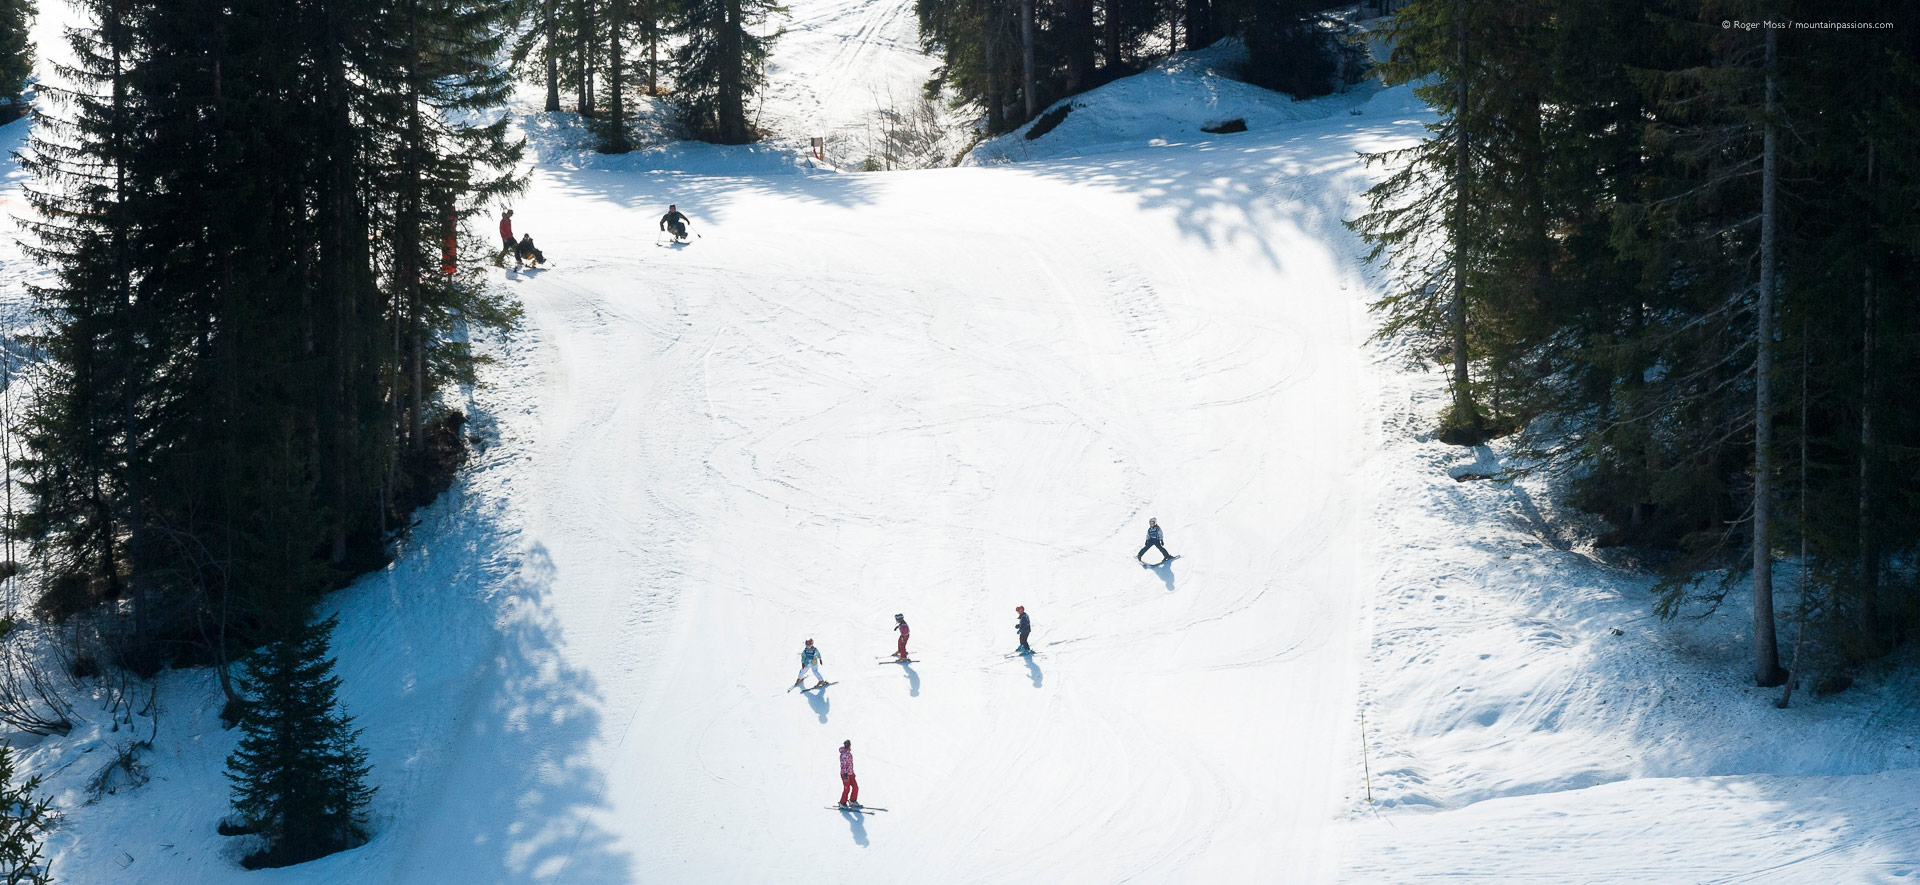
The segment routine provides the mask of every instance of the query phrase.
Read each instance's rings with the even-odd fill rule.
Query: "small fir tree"
[[[228,759],[228,777],[233,784],[233,806],[243,824],[240,831],[264,835],[268,846],[242,860],[248,868],[287,866],[365,843],[364,811],[375,789],[365,784],[370,768],[351,719],[341,711],[336,693],[341,681],[332,672],[335,661],[328,656],[328,637],[338,619],[330,617],[322,622],[308,621],[291,635],[256,652],[246,665],[249,696],[240,746]]]
[[[14,781],[14,761],[11,747],[0,743],[0,879],[9,885],[41,885],[52,881],[49,864],[41,855],[41,837],[54,821],[49,800],[35,796],[42,780],[36,775],[16,785]]]

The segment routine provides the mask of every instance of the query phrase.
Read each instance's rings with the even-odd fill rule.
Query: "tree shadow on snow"
[[[1290,260],[1313,260],[1318,257],[1298,254],[1293,237],[1274,235],[1291,232],[1358,257],[1361,246],[1343,222],[1363,211],[1357,197],[1377,174],[1365,171],[1355,159],[1356,152],[1372,152],[1414,141],[1427,135],[1419,123],[1425,113],[1380,111],[1356,120],[1351,115],[1287,124],[1279,131],[1077,159],[1023,162],[1006,167],[1041,177],[1113,189],[1133,194],[1144,211],[1174,209],[1177,232],[1215,251],[1235,246],[1253,249],[1273,270],[1285,272]]]
[[[743,196],[767,195],[836,207],[859,207],[872,205],[882,183],[867,175],[830,173],[814,174],[692,174],[680,171],[543,164],[538,169],[553,193],[611,202],[643,214],[637,234],[651,236],[653,221],[665,213],[669,204],[681,205],[693,221],[692,229],[725,224],[732,207]]]
[[[525,546],[503,497],[469,489],[484,463],[471,470],[427,512],[412,537],[422,542],[401,551],[393,567],[339,595],[343,606],[357,609],[348,641],[336,641],[350,711],[357,716],[374,763],[375,809],[382,830],[361,854],[354,880],[515,883],[631,881],[633,860],[595,819],[606,810],[605,754],[593,755],[607,738],[598,688],[590,674],[568,663],[549,599],[558,576],[544,545]]]

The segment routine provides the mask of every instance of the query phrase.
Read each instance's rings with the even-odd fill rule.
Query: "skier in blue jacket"
[[[800,656],[801,668],[794,684],[799,687],[810,670],[817,682],[815,688],[826,684],[817,666],[825,660],[814,644],[813,640],[809,638],[805,642],[805,646]]]
[[[1163,557],[1162,563],[1174,557],[1164,548],[1162,531],[1155,518],[1150,518],[1146,543],[1136,555],[1136,559],[1143,562],[1144,553],[1151,549],[1157,548]]]

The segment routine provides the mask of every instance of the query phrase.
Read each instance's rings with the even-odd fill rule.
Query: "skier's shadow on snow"
[[[848,821],[855,844],[860,847],[868,847],[869,841],[864,824],[865,814],[858,812],[842,810],[842,815]]]
[[[823,724],[828,723],[828,713],[830,706],[830,700],[826,697],[825,688],[804,692],[813,711],[818,715],[819,721]]]
[[[904,663],[900,665],[909,680],[910,697],[918,697],[920,692],[920,677],[918,673],[912,669],[911,665]]]
[[[1161,562],[1150,564],[1149,569],[1157,574],[1164,583],[1169,592],[1175,591],[1175,576],[1172,569],[1171,560],[1162,560]]]
[[[1029,672],[1029,675],[1035,688],[1040,688],[1043,683],[1044,675],[1032,655],[1025,655],[1024,660]]]

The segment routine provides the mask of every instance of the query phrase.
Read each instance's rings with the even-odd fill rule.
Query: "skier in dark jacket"
[[[1155,518],[1150,518],[1146,543],[1136,555],[1136,559],[1143,562],[1144,553],[1151,549],[1157,548],[1163,557],[1162,563],[1174,557],[1164,548],[1162,531]]]
[[[688,218],[677,210],[675,205],[670,204],[668,213],[662,216],[660,223],[660,229],[664,231],[670,231],[676,239],[685,239],[687,231]]]
[[[516,246],[516,256],[517,262],[523,262],[537,265],[545,263],[544,254],[536,248],[530,234],[524,234]]]
[[[1022,606],[1016,606],[1018,618],[1016,625],[1019,641],[1018,653],[1031,653],[1028,640],[1031,629],[1031,625],[1029,617]]]

